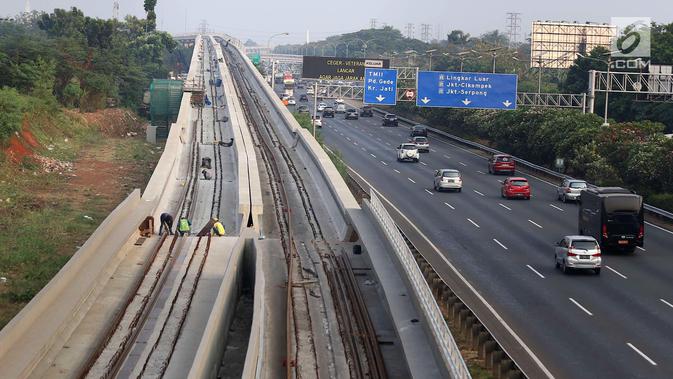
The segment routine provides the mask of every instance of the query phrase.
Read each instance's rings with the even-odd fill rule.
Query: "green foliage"
[[[63,102],[66,107],[79,107],[80,100],[84,93],[77,78],[72,78],[67,85],[63,88]]]
[[[168,72],[164,62],[177,44],[167,33],[154,31],[149,21],[128,16],[123,22],[86,17],[77,7],[69,10],[57,9],[50,13],[41,14],[34,26],[0,22],[0,85],[16,88],[20,93],[31,94],[47,103],[53,102],[54,98],[66,106],[81,106],[86,112],[104,107],[106,98],[117,98],[123,106],[136,106],[141,101],[143,93],[152,78],[165,78]],[[157,1],[148,1],[146,5],[153,9]]]
[[[663,209],[673,210],[673,193],[663,193],[659,194],[654,194],[648,197],[648,201],[652,206]]]
[[[664,136],[662,124],[649,121],[614,123],[606,127],[602,126],[602,117],[571,110],[528,108],[520,108],[514,111],[459,110],[451,109],[422,109],[416,113],[433,126],[475,140],[489,144],[493,147],[546,167],[553,169],[555,158],[565,159],[565,173],[604,186],[623,186],[633,189],[647,197],[659,193],[673,193],[673,140]],[[395,107],[398,113],[413,113],[417,108],[402,105]]]
[[[0,88],[0,141],[5,140],[13,134],[21,129],[21,124],[27,105],[26,101],[23,96],[20,95],[16,89],[4,87],[6,88]]]

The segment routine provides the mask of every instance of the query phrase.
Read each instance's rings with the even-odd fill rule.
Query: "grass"
[[[0,328],[7,324],[16,313],[46,285],[93,232],[107,215],[122,199],[112,195],[99,194],[84,187],[73,187],[67,176],[56,173],[45,173],[30,158],[19,164],[11,164],[0,154],[0,231],[0,277],[6,278],[0,281]],[[109,155],[112,162],[129,167],[128,177],[115,178],[119,185],[131,182],[132,186],[145,185],[161,152],[139,138],[115,138],[105,137],[95,128],[87,126],[82,118],[65,114],[59,111],[49,114],[38,110],[30,115],[30,130],[43,147],[36,152],[42,155],[66,161],[74,161],[84,150],[115,149]]]
[[[326,152],[342,177],[345,181],[347,179],[348,175],[347,167],[343,159],[340,151],[331,149],[326,149],[324,145],[324,140],[321,134],[320,130],[316,130],[316,139]],[[293,113],[294,116],[297,121],[303,128],[308,130],[312,135],[314,127],[312,124],[310,115],[307,114]]]

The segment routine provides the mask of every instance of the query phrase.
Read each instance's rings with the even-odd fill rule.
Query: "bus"
[[[618,250],[632,252],[638,247],[642,247],[644,239],[644,204],[642,196],[620,187],[594,187],[582,191],[579,200],[579,234],[594,237],[599,243],[602,249],[611,250]]]
[[[284,94],[289,95],[287,96],[292,96],[294,95],[294,91],[295,81],[291,73],[285,73],[283,78],[284,90]]]

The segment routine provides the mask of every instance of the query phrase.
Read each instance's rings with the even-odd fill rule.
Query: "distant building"
[[[262,55],[267,55],[270,53],[270,49],[268,47],[264,46],[245,46],[245,50],[246,54],[251,55],[257,54]]]
[[[616,26],[607,24],[581,23],[574,22],[534,21],[532,25],[531,40],[531,67],[556,68],[568,68],[572,65],[578,54],[587,54],[596,47],[601,46],[609,50],[612,40],[616,35]]]

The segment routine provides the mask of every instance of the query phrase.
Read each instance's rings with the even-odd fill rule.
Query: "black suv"
[[[412,127],[410,135],[412,137],[420,136],[427,137],[427,127],[423,125],[419,124]]]
[[[360,112],[360,116],[363,117],[373,117],[373,112],[372,107],[368,105],[364,105],[361,109]]]
[[[299,98],[299,101],[302,102],[308,102],[309,100],[306,94],[301,94]]]
[[[359,118],[358,113],[356,109],[347,109],[346,113],[345,114],[345,118],[346,120],[351,119],[357,120]]]
[[[335,112],[333,107],[325,107],[322,113],[323,118],[327,118],[329,117],[334,118]]]
[[[396,115],[387,113],[389,114],[384,114],[382,126],[398,126],[398,120]]]

